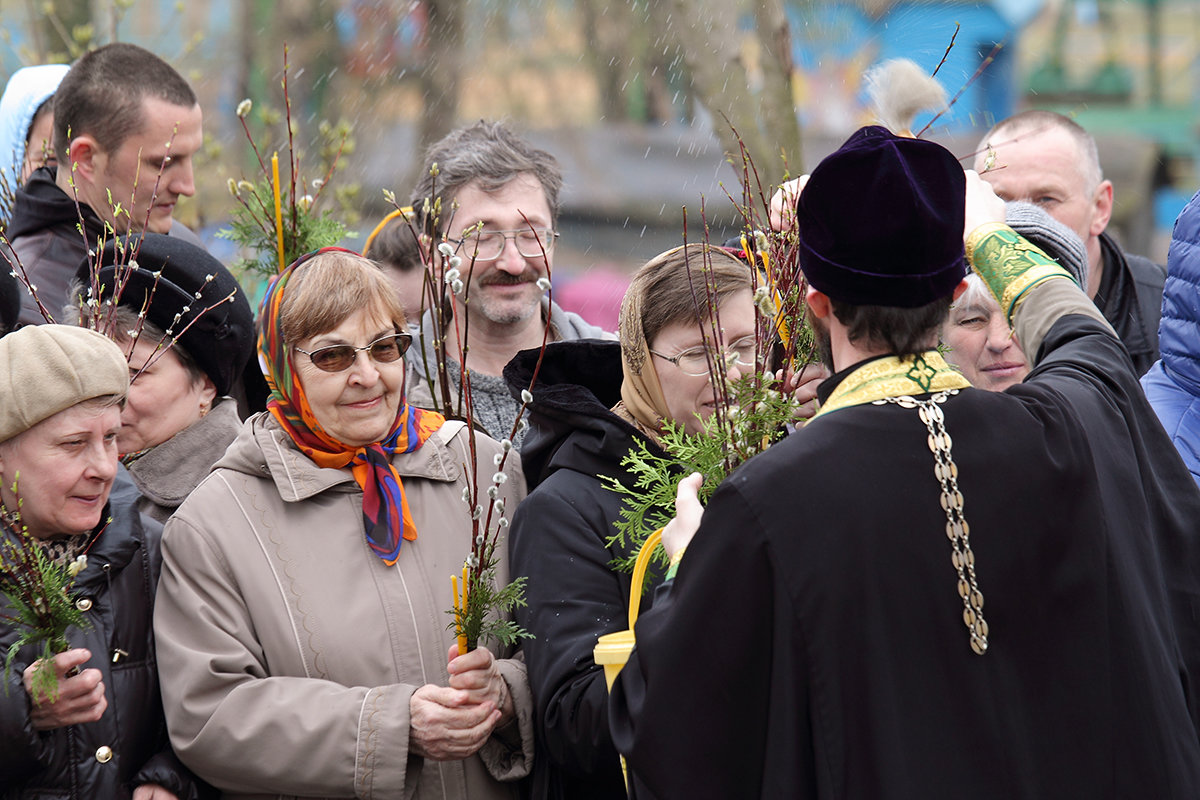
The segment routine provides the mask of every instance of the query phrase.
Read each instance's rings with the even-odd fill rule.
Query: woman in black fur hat
[[[84,263],[77,273],[82,323],[102,331],[119,344],[129,360],[132,381],[118,440],[119,453],[142,494],[139,510],[163,523],[202,480],[235,437],[241,424],[236,403],[228,395],[253,351],[253,315],[243,290],[225,267],[202,248],[162,235],[149,235],[108,242],[97,264]]]

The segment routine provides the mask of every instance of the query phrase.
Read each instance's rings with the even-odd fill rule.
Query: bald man
[[[1113,184],[1103,178],[1094,138],[1073,120],[1051,111],[1028,111],[1003,120],[988,132],[978,146],[974,167],[1005,201],[1025,200],[1040,206],[1081,237],[1088,254],[1087,293],[1108,320],[1128,350],[1138,374],[1144,374],[1159,357],[1158,328],[1166,269],[1141,256],[1124,253],[1106,232],[1113,208]]]

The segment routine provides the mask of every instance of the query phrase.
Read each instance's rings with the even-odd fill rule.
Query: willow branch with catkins
[[[317,207],[340,166],[343,153],[350,147],[349,130],[341,126],[333,134],[339,138],[328,162],[322,169],[320,177],[312,180],[312,193],[308,193],[303,178],[303,160],[291,104],[289,51],[284,45],[282,87],[288,168],[289,172],[286,196],[281,198],[286,204],[286,210],[282,213],[284,265],[291,263],[301,256],[324,247],[338,245],[345,239],[355,236],[330,210]],[[236,202],[229,227],[218,232],[217,236],[237,243],[250,255],[240,259],[234,269],[268,278],[277,273],[280,268],[278,254],[279,239],[276,228],[273,171],[248,124],[255,105],[248,97],[238,104],[236,111],[242,130],[257,162],[259,173],[252,178],[228,179],[228,190]],[[322,122],[320,132],[323,138],[326,131]],[[349,213],[343,204],[342,213]]]
[[[467,439],[467,462],[460,465],[467,481],[462,496],[471,529],[471,545],[464,559],[461,588],[458,574],[451,576],[452,606],[448,612],[462,654],[490,639],[507,646],[531,635],[511,620],[510,610],[525,603],[523,577],[499,587],[497,549],[510,523],[501,488],[508,480],[506,468],[515,451],[513,440],[528,423],[524,419],[549,338],[549,319],[544,328],[541,349],[530,386],[525,389],[512,427],[490,465],[481,465],[472,398],[472,374],[468,367],[470,315],[458,310],[468,308],[478,245],[476,237],[483,225],[474,225],[463,231],[461,244],[447,241],[441,232],[448,228],[456,209],[443,207],[435,189],[439,170],[435,163],[429,172],[434,180],[433,199],[425,198],[417,214],[396,205],[394,193],[385,190],[385,198],[398,210],[418,243],[424,272],[421,317],[428,311],[433,342],[426,341],[426,326],[421,324],[418,339],[423,354],[433,350],[433,365],[425,357],[423,377],[437,410],[448,418],[464,420]],[[550,294],[549,261],[543,244],[542,255],[548,274],[537,282],[542,291]],[[450,378],[453,368],[459,389],[456,397]],[[490,474],[490,479],[483,483],[480,476]],[[534,226],[522,215],[531,232]]]

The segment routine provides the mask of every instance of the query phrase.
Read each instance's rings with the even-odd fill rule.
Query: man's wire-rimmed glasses
[[[466,248],[466,253],[478,261],[489,261],[498,259],[502,254],[507,240],[512,239],[515,243],[519,254],[526,259],[540,258],[551,253],[559,233],[551,229],[526,229],[517,230],[483,230],[461,239],[448,238],[447,241],[455,244],[457,248]]]

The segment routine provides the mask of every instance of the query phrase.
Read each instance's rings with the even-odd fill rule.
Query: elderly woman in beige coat
[[[450,574],[459,571],[471,544],[470,514],[462,499],[471,458],[465,426],[407,406],[403,396],[405,316],[386,277],[373,263],[347,251],[326,249],[296,262],[273,281],[260,309],[260,356],[273,391],[269,410],[251,419],[227,453],[168,523],[163,545],[164,567],[155,620],[168,730],[182,760],[230,797],[497,798],[517,796],[515,781],[528,773],[532,757],[531,703],[523,663],[502,658],[482,647],[459,657],[450,629]],[[525,493],[520,467],[511,467],[500,491],[512,508]],[[480,435],[477,458],[489,470],[500,445]]]

